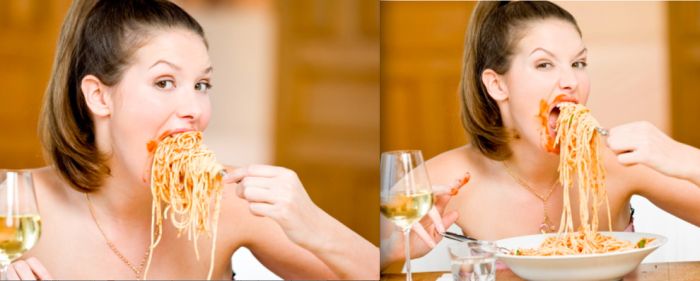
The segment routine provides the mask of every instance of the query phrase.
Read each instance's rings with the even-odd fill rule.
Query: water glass
[[[486,241],[468,241],[449,245],[448,250],[451,261],[451,271],[454,281],[494,281],[496,269],[495,262],[496,245],[492,242]]]

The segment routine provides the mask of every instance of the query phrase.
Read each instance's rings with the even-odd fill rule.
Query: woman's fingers
[[[286,193],[285,189],[289,189],[288,184],[281,180],[276,178],[254,177],[247,176],[239,183],[236,189],[238,196],[251,202],[259,202],[274,203],[280,196],[282,194]]]
[[[455,180],[451,186],[450,187],[450,195],[453,196],[457,195],[461,187],[462,187],[468,183],[471,177],[470,173],[466,172],[461,178]]]
[[[23,260],[19,260],[11,264],[20,280],[36,280],[37,278],[34,274],[31,268],[27,262]]]
[[[38,278],[40,280],[49,280],[54,279],[49,273],[48,271],[39,260],[33,257],[29,257],[31,258],[26,259],[27,264],[29,265],[33,272]]]
[[[449,186],[445,188],[435,188],[436,192],[435,193],[435,200],[434,205],[437,209],[438,213],[442,213],[447,205],[450,199],[454,196],[458,194],[459,190],[469,182],[471,176],[469,172],[466,172],[462,177],[457,179]]]
[[[620,130],[620,128],[614,128],[610,130],[609,137],[605,140],[608,147],[616,154],[624,153],[627,152],[632,151],[636,149],[635,141],[630,137],[626,130]]]
[[[445,232],[445,228],[443,224],[442,223],[442,219],[438,211],[434,205],[430,210],[429,209],[428,215],[433,222],[437,231],[440,233],[444,233]]]
[[[254,164],[240,169],[236,171],[236,175],[240,175],[250,177],[266,177],[270,178],[275,177],[291,177],[296,175],[293,171],[283,167],[268,165],[258,164]]]
[[[270,203],[270,204],[275,202],[275,198],[274,194],[267,189],[255,186],[250,186],[245,188],[242,192],[242,198],[252,203]]]
[[[427,232],[423,226],[419,223],[414,223],[412,226],[412,230],[417,234],[419,238],[425,242],[431,249],[435,247],[436,245],[435,241],[433,239]]]
[[[222,182],[225,184],[237,183],[240,182],[247,173],[246,169],[240,167],[236,168],[228,166],[224,166],[224,174],[222,178]]]
[[[276,218],[275,213],[275,207],[272,205],[264,203],[250,203],[249,208],[252,214],[253,214],[257,216],[265,217]]]
[[[635,151],[631,151],[629,152],[617,154],[617,159],[620,164],[625,165],[627,166],[636,164],[641,162],[641,160],[639,156],[639,153]]]
[[[459,216],[459,213],[456,211],[450,211],[443,215],[442,220],[443,225],[447,228],[448,228],[453,224],[455,223]]]
[[[8,280],[21,280],[16,271],[13,265],[12,264],[8,267],[8,271],[7,274]]]

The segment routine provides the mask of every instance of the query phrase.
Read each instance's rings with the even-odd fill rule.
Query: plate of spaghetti
[[[513,250],[509,253],[496,253],[497,258],[507,264],[510,269],[517,275],[528,280],[539,281],[552,280],[561,281],[574,280],[578,281],[593,280],[618,280],[635,269],[647,255],[666,243],[667,239],[660,235],[648,233],[624,232],[597,232],[601,237],[601,245],[597,253],[560,255],[550,254],[557,251],[556,246],[541,247],[546,239],[556,238],[556,233],[522,236],[504,239],[496,241],[496,245]],[[534,250],[541,252],[526,252]]]
[[[647,255],[666,242],[666,238],[655,234],[641,233],[612,232],[610,208],[605,183],[605,172],[600,149],[600,125],[585,106],[577,103],[575,99],[561,94],[554,99],[554,104],[550,106],[545,101],[541,102],[542,135],[546,137],[545,146],[546,151],[559,154],[558,179],[563,191],[563,207],[557,233],[516,237],[497,241],[498,246],[511,249],[511,253],[500,253],[496,256],[503,261],[518,275],[529,280],[617,280],[637,267]],[[608,232],[599,232],[604,226],[599,226],[599,218],[602,208],[606,210]],[[577,203],[580,224],[575,229],[572,205]],[[578,203],[571,199],[578,198]]]

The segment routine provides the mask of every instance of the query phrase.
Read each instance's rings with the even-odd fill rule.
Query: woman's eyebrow
[[[159,64],[166,64],[178,71],[182,69],[177,65],[173,63],[166,60],[161,59],[157,61],[150,67],[148,68],[150,69],[154,67]]]
[[[530,54],[531,55],[537,51],[542,51],[553,57],[556,57],[553,53],[541,47],[538,47],[534,49]]]
[[[530,54],[531,55],[537,51],[542,51],[553,57],[557,57],[553,53],[541,47],[538,47],[534,49]],[[585,47],[580,51],[579,51],[577,55],[574,57],[578,57],[587,52],[587,48]]]
[[[210,66],[204,70],[203,73],[204,74],[212,73],[213,72],[213,68],[214,67]]]

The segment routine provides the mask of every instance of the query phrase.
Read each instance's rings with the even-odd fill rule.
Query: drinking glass
[[[495,271],[496,273],[495,262],[496,245],[492,242],[486,241],[466,241],[448,245],[448,250],[451,261],[451,271],[454,281],[495,281]]]
[[[7,280],[7,270],[9,265],[23,254],[34,246],[40,237],[41,227],[40,218],[36,202],[33,184],[33,180],[31,172],[26,170],[0,170],[0,280]]]
[[[404,234],[406,263],[406,281],[412,281],[410,262],[410,233],[412,225],[417,222],[433,207],[433,196],[427,172],[424,163],[421,151],[417,150],[387,151],[381,154],[380,175],[380,210],[382,214],[402,229]]]

